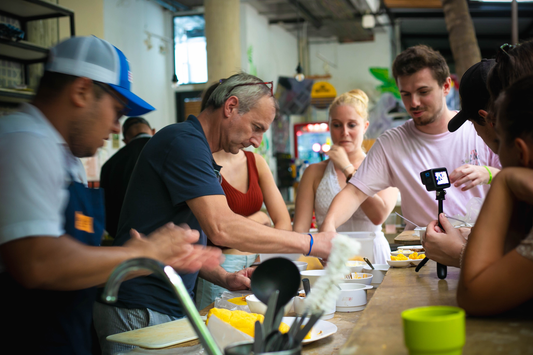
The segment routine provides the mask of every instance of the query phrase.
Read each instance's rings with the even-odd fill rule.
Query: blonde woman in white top
[[[368,127],[368,97],[362,90],[356,89],[341,95],[334,100],[329,109],[329,125],[331,137],[334,145],[328,153],[329,159],[322,162],[310,165],[305,171],[300,182],[296,202],[293,229],[298,232],[305,233],[309,231],[314,208],[318,227],[323,222],[333,198],[345,187],[347,182],[356,172],[366,155],[362,145],[365,133]],[[348,231],[368,231],[377,233],[374,242],[374,263],[385,263],[390,253],[390,247],[381,230],[381,226],[394,207],[397,199],[398,190],[394,188],[388,188],[368,199],[364,203],[345,224],[337,228],[337,232]]]

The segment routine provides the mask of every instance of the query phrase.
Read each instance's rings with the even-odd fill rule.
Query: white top
[[[53,236],[58,237],[64,234],[64,211],[67,205],[69,197],[67,188],[71,180],[67,171],[68,168],[76,181],[86,183],[85,171],[80,160],[72,155],[64,140],[42,113],[34,106],[24,103],[20,111],[0,118],[0,244],[28,236]],[[0,257],[0,273],[4,270],[4,265]]]
[[[324,220],[328,210],[334,198],[341,190],[338,180],[337,174],[332,161],[329,160],[323,176],[316,191],[315,202],[315,215],[318,226],[320,227]],[[380,232],[382,228],[381,225],[374,225],[365,214],[362,209],[358,209],[351,217],[351,218],[342,225],[337,228],[337,232],[360,231],[365,231]]]
[[[516,249],[519,254],[528,259],[533,261],[533,227],[530,232],[526,238],[521,241],[521,242]]]
[[[426,134],[417,130],[412,119],[401,126],[384,132],[377,140],[369,151],[356,173],[349,182],[369,196],[391,186],[399,188],[402,199],[402,212],[406,218],[421,226],[425,226],[431,221],[437,219],[438,207],[435,191],[428,192],[421,181],[420,173],[425,170],[442,167],[446,167],[450,175],[453,170],[465,164],[491,166],[497,168],[502,168],[498,158],[485,144],[482,139],[478,136],[472,123],[467,121],[454,133],[447,132],[435,135]],[[453,186],[446,189],[446,198],[443,204],[443,210],[447,215],[466,214],[466,207],[469,200],[473,197],[485,198],[489,185],[479,185],[465,192]],[[407,229],[411,231],[415,227],[407,221]]]

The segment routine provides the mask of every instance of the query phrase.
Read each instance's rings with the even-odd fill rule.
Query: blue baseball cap
[[[124,54],[117,48],[106,41],[93,36],[86,37],[72,37],[63,41],[50,49],[50,53],[46,68],[47,71],[56,72],[81,77],[85,77],[108,85],[121,95],[127,100],[129,108],[128,116],[137,116],[142,115],[156,109],[131,91],[131,87],[132,77],[128,62]]]

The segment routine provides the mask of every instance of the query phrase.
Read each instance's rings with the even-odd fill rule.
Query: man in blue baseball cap
[[[47,66],[32,104],[23,104],[19,111],[0,119],[0,238],[0,302],[5,327],[3,337],[23,345],[26,353],[47,354],[91,354],[91,321],[97,286],[104,284],[114,268],[127,259],[145,257],[158,260],[184,272],[195,272],[201,267],[214,268],[220,263],[220,250],[193,245],[199,238],[199,232],[168,223],[145,238],[132,229],[130,241],[119,247],[99,247],[104,226],[104,210],[101,190],[87,188],[85,172],[79,158],[92,156],[111,134],[120,132],[119,119],[125,115],[140,115],[155,109],[130,91],[131,77],[128,63],[123,53],[106,41],[93,37],[73,37],[52,48]],[[31,334],[31,342],[26,341],[26,334]]]

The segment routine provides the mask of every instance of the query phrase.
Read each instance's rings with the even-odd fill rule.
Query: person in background
[[[518,80],[500,94],[494,105],[496,120],[496,132],[499,143],[498,155],[504,168],[495,178],[465,248],[457,294],[457,302],[468,314],[480,316],[498,314],[516,307],[533,298],[533,229],[531,229],[531,219],[519,221],[522,226],[529,228],[527,236],[513,250],[506,250],[506,237],[513,226],[511,220],[513,215],[522,209],[524,204],[533,207],[533,115],[530,99],[533,95],[533,75],[528,75]]]
[[[478,172],[483,178],[472,180],[469,175],[461,182],[468,190],[454,185],[448,189],[444,210],[448,215],[465,214],[468,201],[473,197],[483,198],[488,190],[489,172],[484,166],[499,168],[499,162],[496,155],[489,149],[477,134],[472,124],[468,122],[454,133],[448,131],[448,123],[456,113],[446,107],[446,98],[451,88],[451,80],[448,66],[440,53],[424,45],[418,45],[405,50],[397,56],[393,64],[393,74],[401,94],[402,100],[412,119],[401,126],[387,131],[379,137],[356,173],[345,187],[334,199],[320,231],[332,231],[349,219],[367,198],[386,188],[393,186],[399,188],[402,198],[402,211],[406,218],[419,225],[427,225],[438,210],[434,192],[428,192],[420,180],[420,172],[433,168],[445,167],[454,174],[457,167],[462,168],[467,165]],[[460,252],[465,240],[450,240],[446,239],[430,245],[426,249],[427,256],[444,264],[458,266]],[[407,223],[407,230],[415,229],[413,224]]]
[[[129,117],[124,123],[122,127],[123,141],[126,145],[114,154],[102,167],[100,177],[100,187],[104,190],[106,218],[106,224],[105,228],[109,235],[113,237],[116,235],[118,223],[123,202],[132,172],[139,156],[144,146],[155,133],[155,129],[152,129],[148,121],[142,117]]]
[[[276,185],[269,167],[262,155],[240,149],[237,154],[228,153],[223,150],[213,153],[213,157],[216,163],[222,166],[221,172],[222,180],[221,184],[229,207],[233,212],[264,225],[269,226],[273,225],[275,229],[292,230],[290,217],[284,201]],[[225,260],[221,265],[227,272],[234,272],[249,267],[256,261],[258,254],[254,253],[243,252],[237,249],[219,246],[225,256]],[[196,300],[198,309],[202,309],[216,300],[226,289],[207,281],[202,278],[198,278]],[[220,83],[216,83],[208,88],[203,95],[201,110],[205,109],[210,96]],[[264,202],[269,215],[260,210]],[[212,244],[209,239],[207,244]]]
[[[484,59],[480,62],[475,64],[466,71],[462,77],[459,92],[461,98],[462,110],[453,117],[448,124],[448,129],[451,133],[457,131],[466,121],[470,121],[473,125],[477,133],[495,154],[498,150],[498,143],[493,121],[488,114],[490,102],[490,94],[487,88],[487,82],[490,71],[495,65],[495,59]],[[431,251],[436,249],[442,243],[446,240],[453,240],[464,245],[470,233],[470,228],[455,228],[453,224],[444,216],[438,216],[443,229],[438,226],[438,222],[435,220],[429,223],[424,239],[422,242],[423,246],[430,250],[429,256],[434,260],[440,262],[446,262],[446,259],[442,259],[437,255],[433,255]],[[465,165],[450,174],[450,182],[456,186],[460,186],[464,180],[469,179],[473,181],[484,178],[479,171],[467,165]],[[496,169],[487,167],[486,169],[490,169],[491,174],[497,173]]]
[[[485,59],[473,65],[463,74],[459,88],[459,92],[461,100],[462,108],[448,123],[448,131],[455,132],[467,121],[472,122],[477,133],[494,153],[497,153],[498,147],[496,136],[494,129],[494,122],[488,120],[488,115],[490,100],[490,94],[487,88],[487,82],[490,71],[496,63],[494,59]],[[450,176],[453,184],[453,177]]]
[[[368,118],[368,97],[363,91],[356,89],[338,96],[331,104],[329,110],[329,124],[331,137],[334,144],[328,153],[329,159],[322,162],[310,165],[305,171],[301,179],[296,200],[293,230],[303,233],[308,232],[310,227],[314,207],[317,223],[320,228],[333,199],[344,187],[360,166],[366,156],[362,145],[365,133],[369,125]],[[343,224],[335,229],[339,232],[360,231],[368,231],[377,233],[374,239],[374,263],[379,264],[385,264],[390,255],[390,247],[381,229],[382,224],[394,208],[399,191],[395,188],[388,188],[368,198],[354,214]]]
[[[50,57],[32,104],[23,104],[20,111],[3,117],[0,121],[0,253],[0,299],[2,318],[6,325],[2,332],[3,338],[21,346],[24,353],[39,354],[91,354],[91,327],[92,309],[96,294],[96,286],[104,284],[115,267],[127,259],[142,257],[155,259],[186,272],[194,272],[202,266],[213,269],[220,261],[220,251],[214,248],[206,249],[190,245],[199,239],[198,232],[168,224],[160,227],[146,238],[133,231],[130,240],[121,247],[99,247],[104,227],[104,213],[101,190],[88,188],[84,169],[79,157],[88,157],[94,155],[111,133],[119,134],[120,127],[119,119],[126,114],[140,115],[155,109],[130,91],[129,66],[123,53],[106,41],[91,36],[69,38],[50,49]]]
[[[236,154],[243,148],[250,146],[258,147],[264,134],[274,120],[277,105],[272,90],[272,82],[266,83],[254,76],[240,72],[225,80],[213,91],[204,110],[197,117],[189,116],[186,121],[167,126],[156,133],[145,146],[135,166],[125,198],[114,245],[119,246],[128,242],[131,227],[146,234],[169,222],[186,223],[194,229],[202,231],[199,243],[205,245],[208,237],[214,244],[254,253],[304,253],[327,258],[331,248],[331,240],[336,233],[306,235],[270,228],[232,212],[220,184],[222,167],[215,162],[212,153],[222,150]],[[119,291],[118,303],[111,305],[96,303],[94,310],[95,326],[104,354],[131,349],[127,346],[106,341],[108,335],[140,328],[147,325],[143,315],[155,313],[154,322],[161,323],[181,318],[184,314],[173,293],[162,286],[163,281],[154,276],[145,276],[124,282]],[[193,289],[198,275],[207,280],[230,290],[249,289],[252,269],[248,268],[234,273],[219,267],[214,270],[208,270],[180,275],[192,298],[194,298]]]

